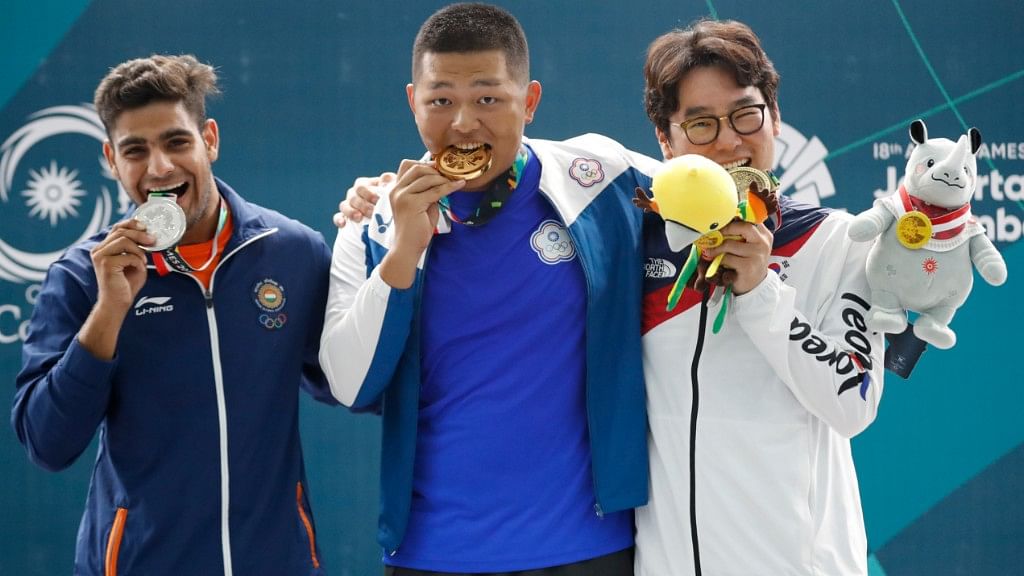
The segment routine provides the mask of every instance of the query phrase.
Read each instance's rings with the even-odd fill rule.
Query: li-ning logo
[[[143,297],[138,300],[134,307],[135,315],[139,316],[169,312],[174,310],[173,304],[170,304],[171,297]]]
[[[101,143],[107,138],[103,126],[93,108],[87,105],[75,106],[68,105],[43,109],[29,116],[29,121],[17,130],[0,145],[0,203],[7,214],[18,213],[19,207],[13,205],[15,200],[23,201],[26,211],[24,217],[30,224],[39,219],[49,230],[44,234],[18,228],[19,238],[52,238],[54,229],[73,225],[89,214],[86,187],[104,179],[115,181],[102,155],[98,155],[95,164],[74,159],[69,151],[74,145],[65,145],[66,136],[86,135]],[[15,247],[0,239],[0,279],[16,283],[41,282],[50,264],[58,258],[70,244],[94,235],[111,222],[114,198],[116,193],[119,214],[127,213],[129,203],[127,195],[117,184],[117,191],[113,194],[106,183],[100,185],[90,217],[78,237],[54,250],[31,252],[19,247]],[[30,152],[38,144],[58,136],[63,138],[59,146],[47,145]],[[55,157],[46,157],[52,147]],[[23,162],[28,169],[17,170]],[[16,227],[4,226],[4,232]],[[97,145],[89,154],[100,149]]]

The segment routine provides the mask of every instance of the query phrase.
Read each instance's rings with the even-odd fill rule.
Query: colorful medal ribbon
[[[157,269],[162,275],[169,272],[168,267],[186,274],[196,271],[202,271],[209,267],[216,258],[219,250],[219,237],[226,223],[228,210],[222,197],[219,204],[219,214],[217,227],[213,237],[210,256],[204,264],[198,267],[192,267],[181,255],[176,246],[159,252],[154,253],[154,263]]]
[[[507,174],[507,178],[497,178],[482,193],[480,202],[473,213],[461,218],[455,214],[447,197],[440,199],[439,204],[440,211],[448,221],[470,226],[480,226],[493,219],[504,205],[517,186],[528,160],[528,153],[525,147],[520,147],[515,160]]]

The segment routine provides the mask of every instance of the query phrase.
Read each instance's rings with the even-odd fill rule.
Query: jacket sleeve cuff
[[[61,361],[67,375],[75,381],[90,387],[100,388],[108,383],[113,372],[117,365],[118,357],[115,352],[115,357],[109,361],[98,359],[82,346],[76,336],[71,342],[67,351]]]

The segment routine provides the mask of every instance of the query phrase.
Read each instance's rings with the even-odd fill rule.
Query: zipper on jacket
[[[204,286],[200,280],[189,274],[178,271],[174,271],[192,278],[201,289],[206,307],[206,311],[210,340],[210,349],[216,396],[218,418],[221,482],[221,545],[224,569],[224,576],[233,576],[233,569],[230,539],[230,483],[228,461],[228,448],[226,404],[220,358],[219,339],[213,300],[213,290],[217,273],[224,263],[241,250],[254,242],[277,232],[278,228],[270,228],[246,240],[222,256],[211,274],[208,287]]]
[[[108,538],[105,557],[105,567],[104,572],[105,576],[116,576],[117,572],[117,564],[120,545],[123,537],[127,514],[127,509],[122,507],[118,507],[115,516]]]
[[[298,513],[305,528],[309,542],[310,552],[313,568],[320,569],[320,563],[316,554],[315,537],[312,524],[305,510],[303,503],[303,487],[301,482],[297,482],[297,497],[296,495]]]
[[[594,490],[595,503],[593,508],[597,518],[604,519],[604,513],[600,500],[598,485],[599,485],[598,477],[593,462],[593,443],[589,435],[589,430],[593,429],[592,417],[590,407],[590,371],[585,359],[585,378],[584,382],[586,405],[586,417],[588,428],[588,441],[590,445],[591,455],[590,459],[591,467],[591,477]],[[591,288],[592,284],[590,272],[584,259],[577,249],[578,260],[584,277],[584,284],[586,291],[587,312],[586,316],[588,320],[585,324],[585,342],[589,340],[590,317],[589,310],[592,299]],[[563,215],[554,202],[538,183],[537,191],[547,202],[555,212],[559,219],[560,224],[564,227],[575,245],[579,246],[578,239],[570,227],[565,223]]]
[[[689,496],[690,510],[690,524],[695,576],[702,576],[696,512],[696,465],[695,460],[697,425],[697,420],[699,409],[699,391],[698,370],[706,332],[708,312],[708,302],[712,288],[708,286],[703,292],[701,302],[698,331],[698,335],[691,367],[691,388],[692,398],[691,407],[689,459],[690,475],[690,492]]]

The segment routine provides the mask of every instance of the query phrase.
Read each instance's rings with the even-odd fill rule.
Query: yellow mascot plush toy
[[[668,160],[652,179],[652,199],[642,190],[637,190],[635,204],[644,209],[658,213],[665,222],[665,232],[669,246],[675,253],[690,245],[690,253],[668,297],[667,310],[674,310],[684,289],[697,270],[704,250],[717,246],[726,240],[741,238],[737,236],[724,236],[720,230],[736,218],[751,222],[762,222],[778,209],[774,195],[777,182],[770,174],[747,168],[728,171],[710,159],[696,154],[688,154]],[[722,254],[711,261],[703,275],[709,281],[714,282],[718,277]],[[727,284],[725,290],[726,301],[713,325],[713,332],[717,333],[721,327],[731,291]]]

